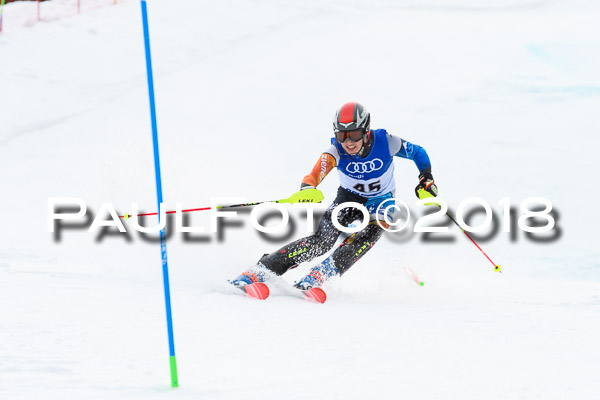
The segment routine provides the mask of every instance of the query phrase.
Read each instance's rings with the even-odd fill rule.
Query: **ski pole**
[[[227,209],[231,208],[252,206],[270,202],[275,203],[317,203],[322,201],[324,197],[321,191],[317,189],[308,189],[297,192],[288,198],[284,199],[241,204],[231,205],[217,206],[216,209]],[[182,210],[182,212],[188,212],[210,210],[212,207],[203,207],[201,208],[197,208]],[[158,215],[158,212],[151,213],[139,214],[135,217],[155,215]],[[133,216],[126,213],[119,217],[127,220]],[[164,214],[172,214],[178,211],[168,211]]]
[[[420,280],[418,276],[416,275],[412,269],[406,266],[405,265],[404,270],[411,278],[414,282],[420,286],[424,286],[424,282]]]
[[[462,231],[471,241],[492,264],[494,267],[494,271],[502,273],[500,265],[494,263],[490,258],[481,248],[474,240],[457,222],[449,213],[450,212],[446,212],[446,214]]]

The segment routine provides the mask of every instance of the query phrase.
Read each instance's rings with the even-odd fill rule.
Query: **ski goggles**
[[[353,131],[335,131],[335,137],[336,141],[340,143],[344,143],[348,140],[352,141],[353,142],[357,142],[362,139],[365,133],[364,130],[355,130]]]

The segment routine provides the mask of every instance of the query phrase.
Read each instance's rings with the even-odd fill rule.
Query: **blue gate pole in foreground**
[[[157,194],[159,223],[160,221],[160,208],[163,201],[162,196],[162,189],[160,167],[155,106],[152,69],[149,36],[146,1],[142,0],[141,2],[146,58],[148,85],[152,130],[153,143],[155,167],[155,173]],[[163,274],[168,334],[170,361],[171,383],[171,387],[178,387],[177,367],[175,354],[170,295],[168,268],[165,228],[160,230],[160,238]]]

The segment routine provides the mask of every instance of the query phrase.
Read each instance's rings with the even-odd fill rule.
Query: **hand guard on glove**
[[[416,186],[415,191],[416,196],[420,199],[423,199],[431,197],[436,197],[438,194],[438,189],[434,181],[432,174],[429,172],[424,172],[419,175],[419,184]]]
[[[300,191],[295,193],[287,199],[283,199],[278,201],[278,203],[318,203],[320,202],[325,198],[320,190],[313,187],[313,186],[302,183]]]

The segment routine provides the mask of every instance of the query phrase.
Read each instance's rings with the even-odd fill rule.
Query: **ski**
[[[269,287],[264,283],[259,282],[255,283],[249,284],[242,286],[237,287],[244,292],[250,297],[255,298],[260,300],[264,300],[268,298],[270,293]]]
[[[304,295],[308,300],[314,301],[320,303],[325,303],[325,302],[327,298],[325,291],[318,287],[316,287],[306,290],[302,290],[300,289]]]
[[[247,295],[247,296],[261,300],[264,300],[268,298],[270,294],[270,290],[267,284],[260,282],[249,284],[242,286],[235,286],[239,289]],[[311,301],[317,302],[321,304],[325,302],[327,298],[326,294],[323,289],[317,287],[306,290],[295,288],[294,292],[296,293],[301,292],[301,298]]]

